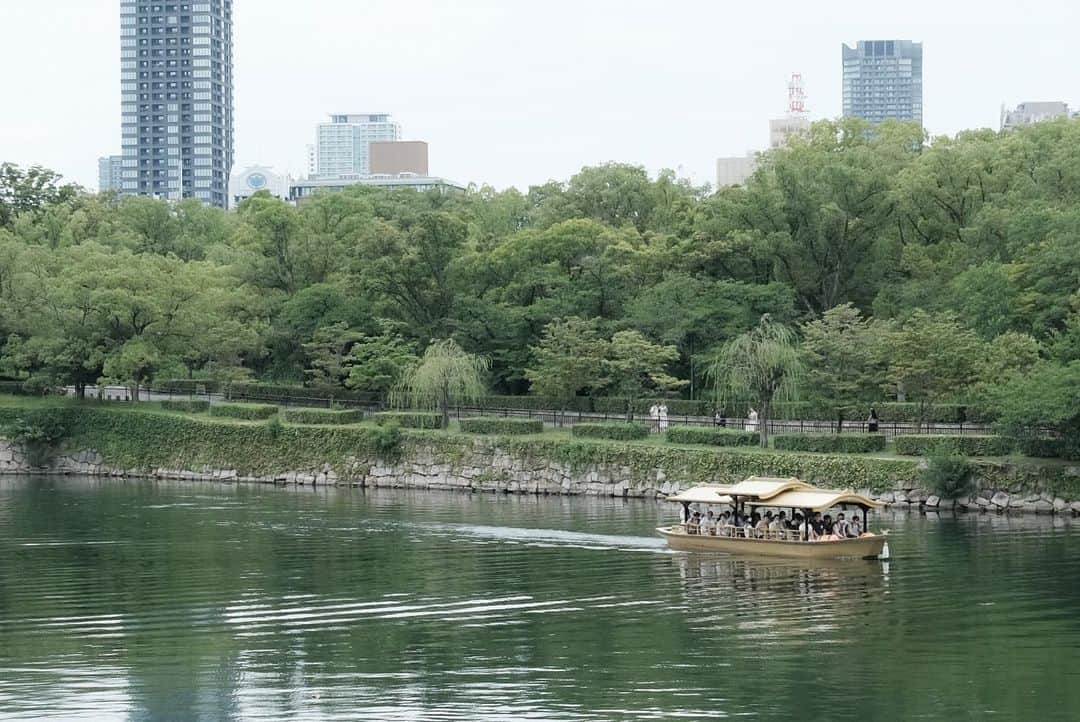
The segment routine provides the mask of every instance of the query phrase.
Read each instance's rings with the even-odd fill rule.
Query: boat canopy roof
[[[693,487],[668,498],[669,501],[686,503],[731,504],[738,497],[753,505],[805,509],[821,511],[840,505],[850,504],[864,508],[881,508],[884,504],[847,490],[820,489],[794,478],[751,477],[734,485],[705,485]]]

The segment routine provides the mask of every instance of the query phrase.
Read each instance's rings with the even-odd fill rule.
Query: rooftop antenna
[[[805,118],[808,112],[806,106],[806,96],[803,84],[801,73],[793,72],[788,83],[788,102],[787,113],[789,117],[798,118]]]

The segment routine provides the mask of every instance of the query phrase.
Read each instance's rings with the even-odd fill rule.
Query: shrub
[[[342,399],[374,402],[379,400],[378,394],[350,390],[335,386],[321,385],[308,386],[252,383],[243,382],[230,384],[226,391],[230,399],[246,399],[277,402],[302,401],[306,399]]]
[[[151,391],[161,393],[176,393],[180,394],[203,393],[219,393],[222,387],[221,382],[211,379],[168,379],[170,380],[154,381],[151,387]]]
[[[1055,438],[1035,437],[1037,438],[1022,438],[1017,441],[1017,444],[1021,453],[1030,457],[1041,458],[1066,458],[1066,445],[1063,439]]]
[[[424,412],[384,412],[373,415],[376,423],[381,425],[392,424],[405,428],[424,429],[441,429],[441,417],[438,413]]]
[[[666,441],[671,443],[692,444],[700,444],[718,446],[754,446],[758,444],[759,438],[758,434],[734,429],[723,429],[688,427],[671,427],[666,433]]]
[[[299,424],[326,424],[341,425],[358,423],[364,419],[364,411],[356,409],[345,409],[293,408],[286,408],[282,410],[283,420],[290,423]]]
[[[538,419],[489,418],[467,418],[460,421],[461,430],[468,433],[487,434],[511,434],[515,435],[538,434],[543,432],[543,422]]]
[[[29,464],[34,467],[42,467],[47,465],[55,449],[70,433],[70,425],[67,416],[61,410],[46,410],[25,411],[2,429],[3,436],[23,447]]]
[[[210,402],[205,400],[167,400],[161,402],[161,408],[165,410],[188,413],[204,413],[210,410]]]
[[[571,427],[573,436],[583,438],[596,438],[620,440],[631,440],[647,438],[649,431],[648,427],[642,424],[626,423],[587,423],[585,424],[576,424]]]
[[[774,447],[779,450],[802,451],[826,453],[866,453],[884,451],[886,446],[885,436],[880,434],[867,434],[854,433],[850,434],[787,434],[774,436]]]
[[[592,410],[592,398],[584,396],[576,397],[566,403],[542,396],[526,396],[492,395],[483,397],[476,405],[482,409],[502,409],[558,411],[562,405],[565,411],[582,412],[588,412]]]
[[[896,453],[902,455],[927,455],[933,448],[949,446],[954,453],[969,456],[1002,456],[1013,452],[1015,442],[1012,438],[996,435],[905,435],[895,437]]]
[[[928,454],[927,465],[920,473],[924,485],[942,498],[953,499],[971,494],[973,486],[973,467],[964,456],[957,454],[953,445],[945,443],[931,447]]]
[[[266,419],[277,414],[279,410],[277,406],[256,404],[221,403],[211,405],[210,412],[212,416],[249,420],[261,420]]]

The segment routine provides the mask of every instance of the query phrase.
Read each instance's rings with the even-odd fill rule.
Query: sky
[[[812,120],[841,113],[841,44],[864,39],[905,38],[924,43],[924,125],[933,136],[969,128],[998,127],[1001,104],[1057,99],[1080,106],[1080,64],[1074,50],[1080,10],[1075,0],[848,2],[718,2],[714,0],[546,0],[541,3],[498,0],[233,0],[237,169],[260,164],[301,177],[305,171],[305,145],[313,141],[315,124],[332,112],[389,112],[403,125],[403,139],[429,142],[431,173],[463,183],[519,188],[568,178],[583,166],[613,161],[644,165],[651,173],[667,167],[697,183],[714,182],[716,158],[762,149],[768,142],[768,120],[785,113],[789,75],[802,73]],[[0,161],[44,165],[89,188],[97,187],[97,157],[120,152],[119,0],[0,0],[0,66],[4,82],[0,103]]]

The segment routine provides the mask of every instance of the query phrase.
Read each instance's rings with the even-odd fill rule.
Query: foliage
[[[39,216],[50,206],[68,202],[78,194],[78,187],[70,184],[60,184],[61,176],[53,171],[35,165],[24,170],[13,163],[0,163],[0,229],[14,225],[15,220],[21,215]]]
[[[47,465],[54,450],[70,433],[67,416],[54,410],[26,410],[4,426],[0,426],[3,436],[22,446],[26,454],[29,465],[33,467],[42,467]]]
[[[716,429],[685,426],[676,426],[667,430],[665,437],[667,442],[682,444],[700,444],[716,446],[755,446],[758,442],[758,435],[752,432],[748,432],[731,429]]]
[[[972,466],[965,456],[958,454],[952,445],[931,447],[927,455],[927,463],[920,476],[925,487],[945,499],[954,499],[969,495],[974,487]]]
[[[466,418],[460,420],[460,427],[463,432],[492,435],[515,435],[538,434],[542,433],[544,429],[543,422],[538,419],[491,418]]]
[[[902,435],[895,438],[896,453],[902,455],[913,455],[924,456],[936,449],[951,448],[953,452],[968,456],[1001,456],[1011,454],[1015,447],[1015,440],[1006,436],[988,435],[958,435],[952,436],[923,434],[921,435]]]
[[[451,338],[431,343],[418,364],[408,371],[395,390],[394,397],[399,404],[403,401],[415,407],[438,409],[441,415],[441,426],[445,429],[449,424],[449,413],[451,405],[474,401],[482,397],[486,390],[484,379],[489,364],[486,359],[468,354]]]
[[[187,413],[205,413],[209,411],[211,405],[209,401],[203,400],[166,400],[161,402],[161,408],[168,411],[173,411]]]
[[[378,425],[396,425],[403,428],[426,429],[441,429],[441,416],[436,413],[414,412],[382,412],[374,415],[374,419]]]
[[[595,320],[585,320],[575,316],[547,323],[540,341],[532,350],[534,360],[525,373],[531,384],[531,392],[553,400],[559,409],[564,409],[581,393],[590,393],[605,386],[608,380],[605,375],[605,362],[611,345],[600,337]]]
[[[764,448],[768,446],[768,422],[772,417],[773,404],[795,400],[804,367],[795,344],[795,337],[791,330],[764,315],[755,328],[724,344],[719,351],[709,371],[718,407],[734,408],[740,403],[749,403],[758,412],[760,445]]]
[[[678,359],[678,352],[674,347],[654,344],[638,331],[621,331],[612,336],[607,363],[614,390],[626,399],[626,418],[628,423],[632,420],[634,406],[641,397],[651,392],[662,395],[685,386],[688,382],[669,375],[665,370],[666,365]]]
[[[363,420],[364,414],[363,410],[349,409],[331,409],[286,407],[281,409],[281,417],[285,422],[297,424],[322,424],[345,425],[358,423]]]
[[[385,397],[408,369],[414,366],[417,361],[414,345],[407,341],[388,324],[384,323],[380,334],[373,336],[363,335],[357,338],[344,362],[347,373],[345,380],[345,386],[350,389],[379,395]]]
[[[1061,436],[1061,455],[1066,458],[1080,459],[1080,359],[1067,364],[1046,361],[1037,365],[1028,373],[1014,376],[1001,385],[987,391],[985,403],[998,415],[998,426],[1002,432],[1024,439],[1036,439],[1051,431]]]
[[[267,419],[278,414],[280,408],[274,405],[231,403],[214,403],[209,410],[212,416],[246,420],[258,420]]]
[[[625,423],[579,423],[571,426],[572,436],[582,438],[593,438],[623,440],[631,440],[647,438],[650,429],[643,424]]]
[[[884,451],[886,447],[886,437],[881,434],[787,434],[777,435],[773,441],[774,447],[779,450],[802,451],[825,453],[870,453]]]

